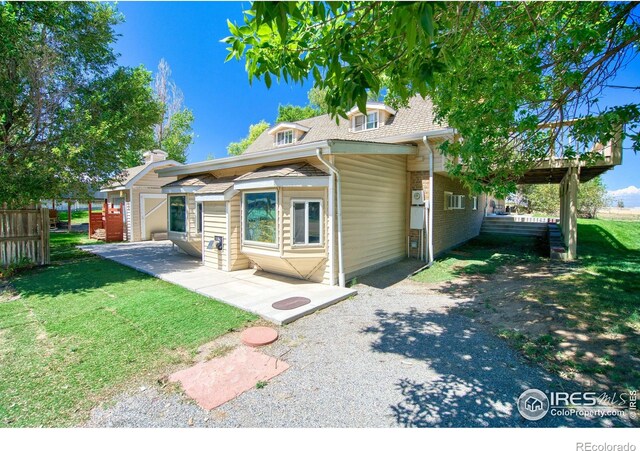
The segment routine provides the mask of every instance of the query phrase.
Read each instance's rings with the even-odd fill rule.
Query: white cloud
[[[625,188],[620,189],[612,191],[609,191],[609,195],[614,196],[631,196],[640,195],[640,188],[632,185]]]

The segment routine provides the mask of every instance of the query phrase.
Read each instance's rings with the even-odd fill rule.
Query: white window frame
[[[472,199],[472,204],[473,210],[477,210],[478,208],[478,196],[473,196]]]
[[[294,130],[290,129],[280,131],[276,133],[276,137],[275,142],[276,146],[282,146],[292,144],[295,142]],[[287,136],[290,136],[290,141],[287,141]],[[280,138],[282,135],[283,139],[281,143]]]
[[[373,111],[366,114],[361,113],[353,116],[352,121],[352,131],[355,132],[365,132],[363,131],[378,129],[380,126],[380,116],[379,111]],[[356,129],[356,118],[363,117],[364,121],[361,129]],[[369,122],[370,124],[369,117],[371,115],[375,115],[375,121],[371,121],[376,125],[369,128]]]
[[[245,191],[242,193],[241,212],[241,217],[242,231],[241,229],[242,246],[247,245],[251,246],[275,248],[276,250],[279,246],[279,239],[280,233],[279,229],[280,225],[279,216],[279,206],[278,208],[279,196],[277,190],[258,190],[254,191]],[[245,205],[245,199],[247,194],[261,194],[264,193],[275,193],[276,196],[275,201],[276,215],[275,219],[276,223],[275,232],[275,243],[271,243],[249,240],[245,239],[246,226]]]
[[[445,210],[465,210],[465,195],[456,195],[451,192],[445,191],[444,194],[445,198],[444,200]]]
[[[168,201],[167,209],[168,213],[168,233],[187,235],[189,230],[188,217],[188,199],[186,194],[182,194],[178,195],[170,195]],[[185,231],[176,231],[171,229],[172,224],[171,223],[171,198],[182,197],[184,198],[184,211]]]
[[[203,233],[204,225],[204,207],[203,202],[196,202],[196,234],[201,234]]]
[[[323,230],[324,226],[323,205],[323,200],[319,198],[296,198],[291,201],[290,215],[291,219],[290,229],[291,231],[291,244],[292,248],[305,247],[324,247],[324,235]],[[309,223],[308,219],[309,205],[310,202],[315,202],[319,203],[319,218],[320,222],[319,233],[319,243],[309,243]],[[295,243],[295,216],[294,205],[297,203],[305,203],[305,243]]]

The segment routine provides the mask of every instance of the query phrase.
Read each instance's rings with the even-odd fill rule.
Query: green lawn
[[[460,247],[446,253],[435,261],[432,267],[421,272],[412,277],[415,281],[426,283],[434,283],[450,281],[464,275],[488,275],[493,273],[502,266],[519,262],[539,260],[541,253],[535,238],[513,236],[506,238],[500,235],[483,235],[477,237]]]
[[[161,377],[168,366],[190,362],[198,346],[232,330],[244,327],[255,316],[112,262],[71,249],[73,243],[85,241],[84,234],[52,234],[52,260],[59,262],[48,267],[24,272],[10,280],[15,292],[0,292],[0,426],[22,427],[33,426],[71,426],[83,420],[90,408],[118,390],[126,388],[136,380]]]
[[[88,210],[84,211],[72,211],[72,224],[81,224],[89,222],[89,214]],[[58,220],[63,222],[67,222],[67,210],[62,211],[62,210],[58,212]],[[100,210],[100,205],[98,208],[93,210],[99,212]]]

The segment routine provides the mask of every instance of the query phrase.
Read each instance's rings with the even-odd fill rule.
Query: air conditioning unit
[[[412,198],[411,196],[412,205],[417,206],[424,205],[425,203],[425,198],[424,191],[420,190],[412,190]]]

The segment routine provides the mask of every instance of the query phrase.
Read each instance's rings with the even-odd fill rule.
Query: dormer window
[[[279,146],[285,145],[294,143],[293,142],[294,138],[293,130],[283,130],[285,131],[278,132],[276,136],[276,145]]]
[[[297,123],[286,122],[281,122],[266,132],[273,137],[273,142],[274,146],[283,146],[298,143],[310,129],[310,128]]]
[[[377,129],[379,125],[379,116],[377,111],[374,112],[370,113],[369,112],[366,116],[362,114],[354,116],[353,130],[356,131],[360,131],[373,129]]]
[[[388,123],[391,117],[396,115],[396,110],[393,109],[380,102],[367,102],[366,107],[366,112],[360,112],[357,106],[353,108],[347,113],[347,117],[351,120],[350,132],[359,132],[376,129]]]

